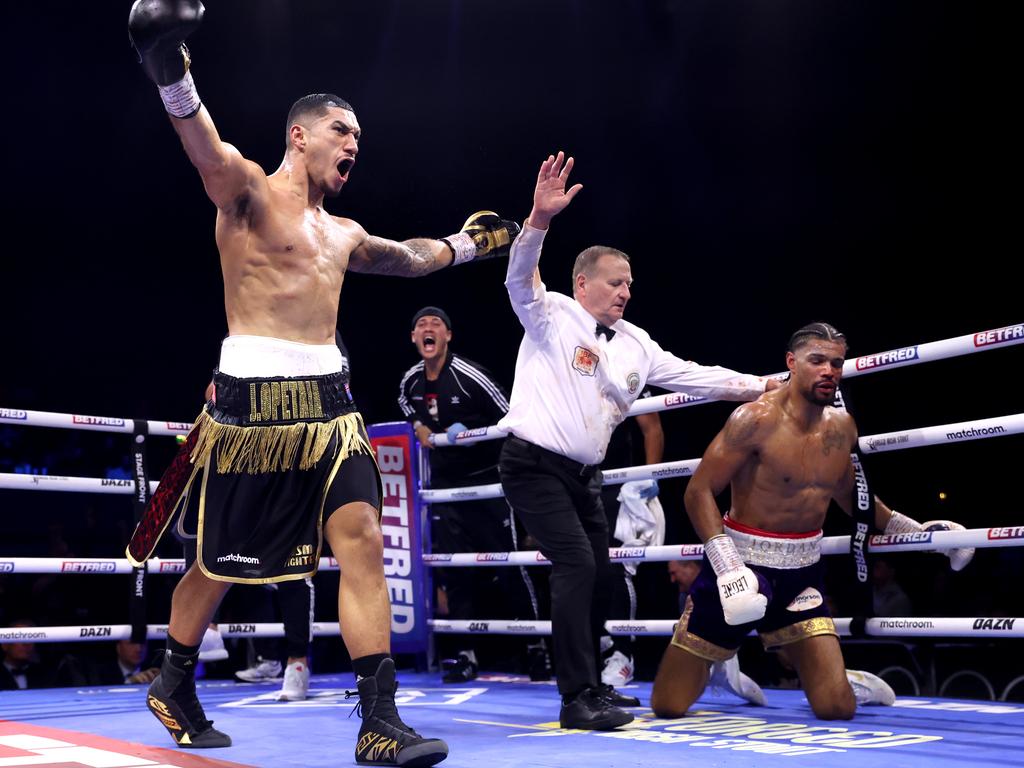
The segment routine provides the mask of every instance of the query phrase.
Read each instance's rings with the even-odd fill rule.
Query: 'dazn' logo
[[[573,361],[573,368],[583,375],[588,376],[595,376],[600,357],[590,350],[580,346],[576,346]]]

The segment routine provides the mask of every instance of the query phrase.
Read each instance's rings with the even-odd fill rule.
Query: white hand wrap
[[[704,549],[716,574],[720,597],[726,622],[731,625],[738,625],[756,621],[765,615],[767,604],[767,597],[759,593],[759,586],[756,574],[745,565],[730,537],[724,533],[713,537],[704,543]]]
[[[929,531],[965,530],[964,526],[951,521],[931,521],[921,524],[906,516],[892,510],[892,516],[887,524],[884,533],[891,534],[909,533]],[[944,553],[949,557],[952,570],[960,571],[968,564],[975,554],[975,548],[954,548],[943,550],[933,550]]]
[[[157,86],[166,110],[170,115],[180,119],[190,118],[197,114],[201,106],[201,102],[198,96],[191,73],[186,71],[184,78],[177,82],[167,86]]]
[[[450,266],[454,266],[474,260],[477,252],[477,246],[471,235],[465,232],[460,232],[456,234],[440,239],[447,244],[452,252],[453,258]]]

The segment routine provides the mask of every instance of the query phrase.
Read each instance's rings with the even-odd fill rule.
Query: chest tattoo
[[[833,425],[829,425],[825,430],[821,438],[822,451],[825,456],[829,456],[833,449],[843,450],[848,449],[847,442],[842,431],[837,428]]]

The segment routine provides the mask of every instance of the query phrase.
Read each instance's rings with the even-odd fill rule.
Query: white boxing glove
[[[930,521],[922,524],[892,509],[892,515],[886,526],[884,533],[889,534],[912,533],[917,532],[932,531],[966,530],[963,525],[950,521]],[[934,550],[941,552],[949,557],[952,570],[959,571],[963,569],[974,556],[975,548],[953,548],[944,550]]]
[[[953,571],[961,571],[971,560],[975,553],[975,548],[971,547],[963,547],[945,550],[937,550],[945,553],[950,560],[950,566]],[[938,520],[936,521],[928,521],[922,524],[924,531],[939,531],[966,530],[964,526],[956,522],[945,520]]]
[[[730,625],[741,625],[758,620],[765,615],[768,597],[760,592],[760,581],[757,575],[745,565],[730,537],[724,533],[713,537],[704,543],[704,548],[717,577],[717,583],[726,623]]]

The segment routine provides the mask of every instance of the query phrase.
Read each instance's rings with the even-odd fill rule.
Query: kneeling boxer
[[[821,527],[832,498],[850,515],[856,486],[851,454],[858,437],[851,415],[832,407],[848,346],[844,335],[826,323],[813,323],[792,334],[786,358],[791,377],[788,384],[736,409],[709,446],[685,493],[686,510],[705,547],[705,559],[671,643],[664,655],[652,691],[651,706],[660,717],[681,717],[706,687],[710,665],[731,658],[751,629],[756,629],[768,649],[784,647],[796,669],[815,715],[822,719],[851,719],[858,704],[892,704],[895,697],[888,684],[871,674],[845,669],[837,634],[823,596],[823,566],[820,560]],[[876,499],[875,526],[889,534],[923,530],[924,526],[892,510]],[[731,484],[732,508],[723,519],[714,497]],[[957,571],[974,555],[971,548],[948,551]],[[942,522],[939,527],[963,527]]]

